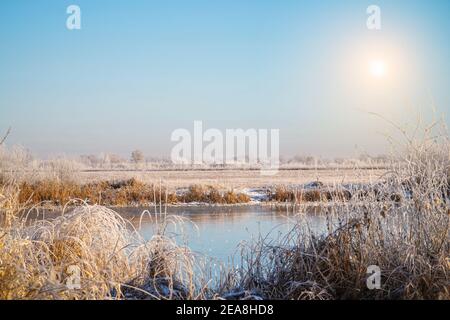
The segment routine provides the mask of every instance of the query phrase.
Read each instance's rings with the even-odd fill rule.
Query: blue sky
[[[29,0],[9,0],[0,2],[0,128],[14,127],[8,144],[20,144],[41,155],[113,152],[125,155],[136,147],[153,156],[170,154],[170,133],[177,128],[192,129],[194,120],[202,120],[205,128],[279,128],[282,155],[313,154],[328,156],[350,155],[362,150],[374,153],[384,153],[386,144],[382,133],[389,129],[385,122],[369,114],[373,111],[399,123],[414,121],[417,111],[430,118],[433,104],[449,121],[450,101],[450,1],[287,1],[242,0],[238,1],[179,1]],[[372,56],[381,57],[389,66],[385,79],[371,79],[364,66]],[[371,3],[381,7],[382,31],[371,31],[366,28],[366,9]],[[66,7],[76,3],[81,9],[82,30],[66,29]]]

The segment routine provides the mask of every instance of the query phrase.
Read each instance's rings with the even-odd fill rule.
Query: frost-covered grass
[[[301,220],[287,236],[274,241],[262,236],[258,241],[244,244],[241,252],[244,262],[234,272],[235,278],[229,277],[223,286],[241,296],[247,293],[265,298],[290,299],[450,299],[449,279],[450,263],[449,229],[450,225],[450,146],[447,133],[432,131],[430,127],[425,129],[420,140],[413,139],[405,134],[406,144],[402,149],[402,160],[391,164],[389,172],[377,183],[364,188],[362,201],[346,201],[327,206],[328,230],[327,235],[314,235]],[[376,264],[381,270],[381,290],[369,290],[366,285],[367,267]]]
[[[205,297],[202,287],[202,282],[193,271],[199,262],[188,248],[180,247],[158,230],[150,241],[145,241],[131,228],[130,224],[113,211],[104,207],[83,205],[51,221],[36,221],[30,224],[17,220],[1,229],[0,247],[0,299],[109,299],[132,298],[143,295],[147,298],[167,299],[178,298],[191,299]],[[79,268],[79,289],[68,288],[67,284],[72,283],[73,267]],[[170,223],[161,217],[162,223]]]

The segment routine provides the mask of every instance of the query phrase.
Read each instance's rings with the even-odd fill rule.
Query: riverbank
[[[233,181],[210,184],[204,184],[211,181],[214,172],[183,172],[176,182],[172,179],[162,180],[163,174],[157,182],[147,182],[149,177],[142,173],[126,180],[120,179],[107,179],[112,177],[107,174],[88,179],[82,177],[82,173],[75,178],[63,178],[47,177],[36,179],[22,179],[15,182],[19,193],[19,203],[28,207],[58,207],[77,202],[102,205],[109,207],[147,207],[164,204],[169,206],[186,205],[194,205],[201,206],[218,204],[223,205],[235,205],[277,203],[287,203],[345,201],[363,197],[366,189],[376,183],[380,183],[381,171],[354,171],[351,179],[335,172],[332,176],[329,171],[321,172],[321,177],[325,180],[306,180],[311,174],[297,178],[290,175],[289,179],[281,174],[268,178],[259,176],[256,172],[238,171],[229,170],[218,173],[226,176]],[[246,174],[254,177],[249,181],[245,180]],[[192,178],[196,174],[201,174],[198,179]]]
[[[239,189],[224,190],[214,186],[195,185],[170,191],[162,184],[158,185],[149,185],[134,179],[123,181],[103,181],[95,183],[80,184],[69,181],[45,180],[32,183],[24,182],[17,185],[19,203],[25,207],[42,207],[47,208],[76,205],[76,203],[95,204],[114,208],[127,207],[180,206],[190,205],[195,206],[207,206],[220,205],[227,206],[286,204],[341,202],[353,200],[360,200],[367,196],[368,191],[375,188],[382,189],[382,185],[338,185],[328,186],[318,181],[313,182],[302,185],[291,185],[287,186],[281,185]],[[380,191],[380,199],[400,201],[403,196],[393,194],[384,196]]]

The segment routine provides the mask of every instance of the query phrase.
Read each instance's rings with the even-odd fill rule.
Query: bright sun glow
[[[373,77],[380,78],[384,77],[387,71],[385,62],[381,60],[372,60],[369,65],[369,69],[370,73]]]

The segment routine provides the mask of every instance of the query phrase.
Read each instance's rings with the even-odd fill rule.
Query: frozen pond
[[[168,229],[169,235],[175,238],[179,244],[186,244],[194,251],[215,258],[224,263],[230,262],[230,258],[237,250],[241,242],[268,235],[267,240],[273,240],[284,235],[291,230],[294,225],[298,221],[315,232],[321,233],[326,230],[326,217],[312,208],[306,212],[294,214],[287,209],[261,206],[221,207],[210,207],[192,206],[190,207],[167,207],[167,216],[172,217],[181,217],[185,222],[182,229],[179,225],[170,225]],[[124,217],[130,220],[144,238],[149,239],[155,234],[155,215],[144,215],[140,220],[143,208],[122,208],[116,210]],[[155,209],[149,209],[150,214]]]

